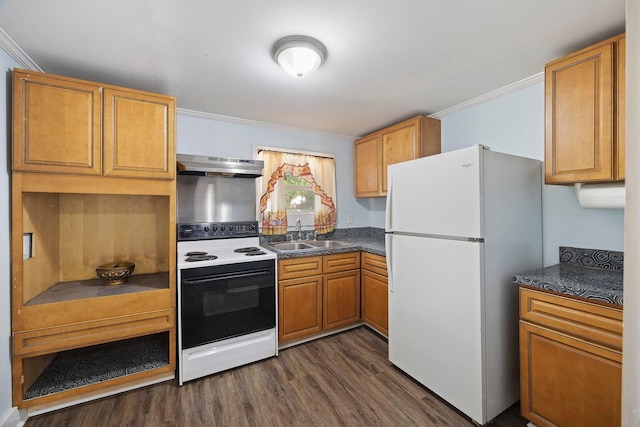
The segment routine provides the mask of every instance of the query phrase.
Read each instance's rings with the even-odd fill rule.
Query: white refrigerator
[[[542,267],[541,161],[491,151],[485,146],[477,146],[396,164],[389,166],[385,240],[389,281],[389,358],[392,363],[479,424],[485,424],[519,400],[518,290],[511,280],[515,273]]]

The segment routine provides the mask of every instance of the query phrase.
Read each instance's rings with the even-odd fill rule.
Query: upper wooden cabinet
[[[13,154],[13,167],[15,171],[75,174],[141,178],[173,179],[175,174],[175,98],[54,75],[16,69],[13,73]]]
[[[624,35],[619,35],[547,64],[545,70],[545,180],[547,184],[570,184],[580,182],[607,182],[624,180],[625,108],[624,100],[625,80],[625,46]]]
[[[360,138],[354,142],[354,187],[355,197],[376,197],[385,196],[387,192],[387,166],[392,164],[440,153],[441,148],[440,127],[439,120],[420,115]]]

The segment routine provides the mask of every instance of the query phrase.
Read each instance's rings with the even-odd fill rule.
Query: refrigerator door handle
[[[391,224],[392,206],[391,208],[393,193],[393,175],[389,175],[388,180],[388,185],[386,202],[385,209],[385,231],[391,231]]]
[[[388,291],[392,293],[393,291],[393,285],[392,262],[392,251],[391,247],[392,239],[392,234],[385,234],[385,249],[386,261],[388,277]]]

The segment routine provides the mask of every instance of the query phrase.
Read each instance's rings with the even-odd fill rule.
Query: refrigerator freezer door
[[[463,149],[391,165],[388,168],[388,189],[386,219],[386,231],[415,233],[419,234],[479,238],[484,237],[482,227],[482,153],[484,148],[479,145]]]
[[[481,302],[482,294],[482,270],[483,244],[454,240],[446,240],[393,234],[387,237],[392,256],[389,281],[394,284],[389,293],[389,358],[392,363],[480,424],[486,423],[485,414],[482,347],[483,343]]]

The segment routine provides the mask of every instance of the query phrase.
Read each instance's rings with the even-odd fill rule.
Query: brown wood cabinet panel
[[[360,251],[354,252],[332,254],[323,256],[323,274],[346,271],[360,268]]]
[[[381,155],[381,140],[380,135],[375,135],[357,140],[354,144],[354,173],[355,177],[354,182],[355,189],[354,192],[356,197],[375,197],[380,195],[382,191],[382,181],[383,177]]]
[[[623,180],[616,162],[621,155],[624,159],[624,150],[619,154],[615,151],[624,149],[624,139],[621,147],[616,139],[620,134],[617,117],[619,108],[617,89],[620,85],[619,71],[624,68],[624,56],[619,54],[618,42],[622,35],[607,40],[547,64],[545,70],[545,180],[547,184],[570,184],[578,182],[602,182]]]
[[[302,257],[298,258],[282,259],[278,261],[278,279],[283,280],[297,278],[302,278],[322,274],[323,261],[321,256],[314,256],[310,257]]]
[[[622,347],[622,310],[614,308],[533,290],[520,288],[520,319],[535,324],[569,334],[577,338],[581,339],[616,350],[621,351]]]
[[[327,274],[323,275],[323,329],[329,329],[347,325],[360,321],[360,270],[351,271]]]
[[[173,309],[126,316],[73,324],[60,327],[35,330],[14,334],[14,354],[24,357],[51,353],[139,336],[170,330],[174,324],[175,313]]]
[[[617,62],[616,82],[617,88],[616,92],[617,96],[616,106],[617,110],[616,119],[617,119],[615,140],[616,144],[615,148],[616,160],[615,164],[618,169],[613,174],[620,180],[624,180],[626,176],[626,84],[626,37],[621,37],[616,45]]]
[[[364,322],[384,335],[388,335],[388,277],[363,269],[361,273],[361,315]]]
[[[105,176],[118,176],[173,179],[175,172],[175,99],[171,97],[134,91],[105,88],[104,97],[105,120],[104,124]]]
[[[387,191],[387,166],[391,164],[440,153],[441,148],[440,121],[435,119],[420,115],[388,127],[358,139],[354,143],[355,197],[376,197],[385,196]],[[374,145],[379,152],[374,153]]]
[[[363,270],[368,270],[383,276],[386,277],[388,276],[387,270],[386,257],[366,252],[361,252],[361,265]]]
[[[521,410],[523,415],[538,426],[583,426],[587,425],[600,426],[620,426],[621,394],[621,353],[598,346],[543,328],[532,325],[526,322],[520,322],[521,379]]]
[[[45,171],[59,173],[98,175],[102,172],[101,119],[102,115],[101,102],[101,88],[89,82],[23,70],[14,70],[13,77],[13,168],[17,171]]]
[[[312,333],[321,331],[322,327],[322,276],[310,276],[310,277],[286,280],[279,280],[279,314],[278,337],[279,341],[284,341],[304,336]]]
[[[142,292],[125,293],[121,295],[117,295],[52,302],[47,304],[26,305],[21,307],[16,307],[12,321],[13,333],[33,331],[39,329],[62,327],[72,324],[109,319],[116,317],[127,316],[175,308],[175,287],[170,288],[150,290]]]

